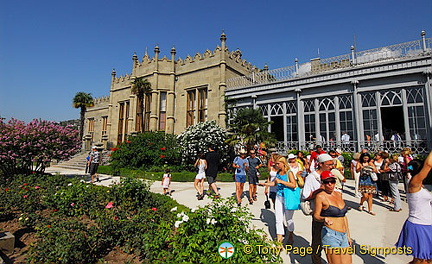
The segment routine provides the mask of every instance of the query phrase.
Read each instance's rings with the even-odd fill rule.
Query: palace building
[[[214,51],[206,50],[203,54],[197,53],[193,57],[188,56],[184,59],[176,58],[176,50],[173,46],[170,52],[171,58],[161,57],[158,45],[154,49],[154,56],[150,57],[147,52],[140,61],[135,53],[132,58],[132,73],[125,76],[117,76],[113,69],[109,96],[94,99],[95,106],[87,109],[85,127],[85,149],[89,149],[92,143],[102,143],[105,148],[110,148],[122,142],[126,141],[128,136],[140,132],[143,126],[145,131],[164,131],[171,133],[180,134],[189,126],[203,121],[214,120],[224,128],[226,124],[225,98],[226,80],[236,77],[248,75],[253,72],[260,73],[258,69],[242,58],[241,50],[230,51],[226,45],[226,35],[222,33],[219,44]],[[137,78],[145,78],[151,83],[151,91],[145,94],[144,103],[144,114],[140,111],[137,97],[131,93],[132,82]]]
[[[126,140],[128,136],[144,130],[180,134],[189,126],[206,120],[215,120],[223,128],[239,108],[247,107],[260,108],[267,119],[273,123],[268,130],[276,135],[278,142],[277,149],[283,151],[294,149],[309,149],[319,144],[325,149],[336,149],[352,152],[367,148],[373,151],[380,149],[396,152],[405,147],[411,147],[416,153],[424,153],[432,148],[432,38],[427,38],[424,30],[419,40],[362,51],[351,48],[350,53],[330,58],[316,58],[301,64],[296,60],[294,65],[278,69],[269,70],[267,66],[260,70],[242,58],[241,50],[229,51],[226,45],[226,35],[222,33],[219,44],[214,51],[207,50],[192,57],[176,58],[176,48],[171,48],[171,58],[161,57],[159,47],[155,46],[153,58],[146,53],[140,62],[135,53],[132,58],[132,71],[129,75],[117,77],[113,69],[109,96],[95,99],[95,106],[87,110],[85,128],[85,148],[89,149],[91,144],[98,142],[108,149]],[[151,84],[151,90],[145,94],[143,114],[139,110],[137,98],[131,91],[132,83],[137,78],[146,78]]]
[[[315,58],[301,65],[295,60],[295,65],[234,78],[227,80],[226,97],[236,105],[228,111],[232,115],[240,108],[247,107],[260,108],[267,119],[273,122],[268,131],[275,133],[278,141],[277,150],[301,149],[305,150],[321,144],[325,150],[339,148],[343,151],[353,152],[365,148],[375,151],[381,149],[397,153],[404,147],[410,147],[417,153],[423,153],[432,148],[431,140],[432,116],[432,57],[432,38],[426,38],[423,30],[420,40],[362,51],[358,51],[351,47],[351,53],[327,59]]]

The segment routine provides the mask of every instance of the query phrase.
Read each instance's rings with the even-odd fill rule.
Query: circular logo
[[[235,252],[235,248],[234,247],[231,243],[227,242],[222,242],[218,247],[218,252],[220,256],[224,259],[227,259],[233,256]]]

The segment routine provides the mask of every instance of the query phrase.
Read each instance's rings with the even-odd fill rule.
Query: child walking
[[[163,174],[162,183],[164,195],[170,195],[171,197],[171,193],[169,188],[171,180],[172,174],[171,176],[170,169],[167,168],[165,172],[165,174]]]

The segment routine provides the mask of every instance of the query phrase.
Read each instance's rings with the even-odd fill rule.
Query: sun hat
[[[325,171],[321,173],[321,180],[323,181],[329,179],[336,179],[336,177],[329,171]]]
[[[296,155],[295,155],[291,153],[291,154],[288,155],[288,159],[292,159],[296,158]]]
[[[319,155],[317,160],[318,160],[319,163],[323,163],[324,162],[333,160],[333,158],[328,154],[323,154]]]

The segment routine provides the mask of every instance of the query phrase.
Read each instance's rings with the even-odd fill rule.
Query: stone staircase
[[[52,164],[50,167],[54,168],[58,168],[74,170],[80,170],[84,171],[86,167],[86,158],[88,155],[88,153],[86,152],[81,152],[72,157],[70,160],[64,161],[60,161],[60,162],[56,164]]]

